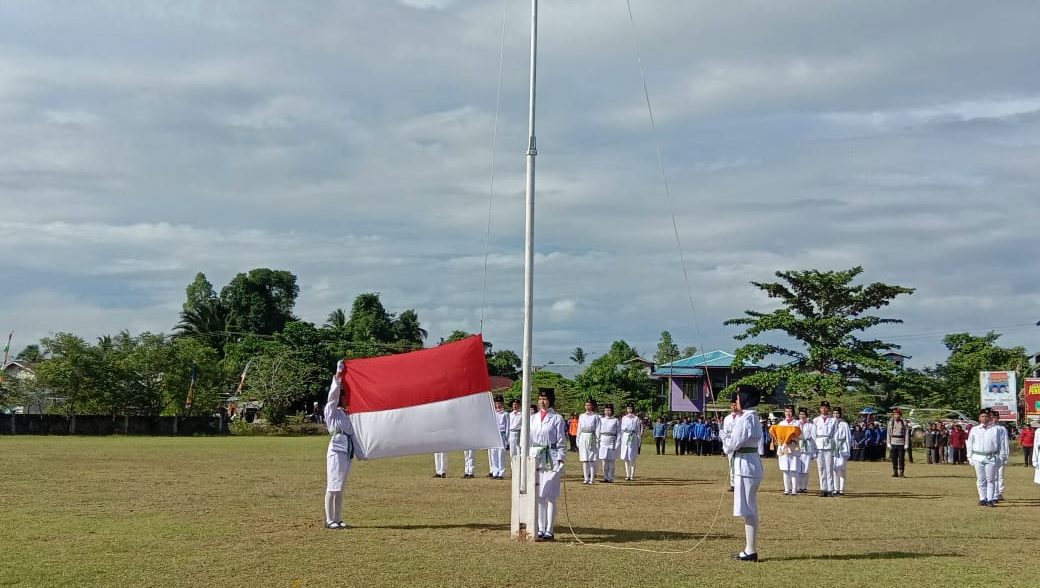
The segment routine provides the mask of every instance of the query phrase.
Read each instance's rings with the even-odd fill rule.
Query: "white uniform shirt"
[[[836,444],[835,448],[838,455],[846,457],[851,457],[851,446],[852,442],[851,433],[848,423],[839,419],[837,423],[834,439]]]
[[[728,456],[733,455],[725,450],[727,440],[732,434],[734,424],[739,415],[738,415],[731,412],[724,417],[722,426],[720,429],[720,439],[723,443],[724,453]]]
[[[614,417],[602,417],[599,422],[598,436],[600,449],[611,448],[618,449],[620,442],[620,423],[618,419]]]
[[[353,433],[348,413],[339,404],[341,396],[340,378],[338,376],[333,378],[326,404],[324,408],[324,417],[328,432],[332,435],[329,445],[329,450],[344,452],[349,452],[351,448],[349,436]]]
[[[593,413],[584,413],[579,415],[578,426],[578,435],[585,433],[591,433],[594,435],[598,433],[601,418],[599,414]]]
[[[814,427],[813,422],[809,420],[803,421],[799,419],[798,423],[801,428],[801,435],[800,450],[805,453],[811,455],[815,452]]]
[[[522,423],[523,415],[522,411],[513,411],[508,414],[508,421],[509,431],[513,439],[519,439],[520,432],[522,427]]]
[[[724,442],[723,452],[733,455],[733,471],[736,476],[747,477],[760,480],[764,474],[758,450],[758,445],[762,438],[762,429],[760,420],[755,409],[751,408],[745,410],[736,418],[730,435]]]
[[[838,426],[838,419],[832,416],[824,417],[822,415],[815,417],[812,422],[813,426],[814,442],[816,450],[832,450],[836,449],[835,438]]]
[[[621,419],[621,429],[622,433],[626,433],[638,436],[641,435],[642,429],[642,423],[638,416],[631,414],[626,414]]]
[[[565,460],[567,445],[567,435],[564,419],[551,408],[543,418],[540,412],[532,414],[530,420],[530,445],[538,454],[538,469],[551,469]],[[542,449],[548,453],[548,461],[541,453]]]
[[[1008,455],[1007,430],[998,425],[985,426],[979,425],[972,428],[968,436],[966,444],[967,456],[971,463],[1000,464],[1006,462]]]

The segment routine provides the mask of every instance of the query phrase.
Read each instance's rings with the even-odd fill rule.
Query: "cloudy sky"
[[[954,331],[1004,332],[1003,342],[1040,350],[1039,256],[1031,246],[1040,222],[1040,9],[1038,3],[631,0],[658,135],[651,133],[625,0],[542,0],[540,36],[535,361],[564,363],[576,345],[596,356],[621,338],[651,357],[662,329],[682,345],[733,350],[735,330],[721,323],[749,308],[773,308],[748,282],[770,280],[775,270],[865,268],[864,278],[917,288],[883,312],[906,323],[877,329],[875,335],[900,344],[918,368],[946,358],[941,335]],[[377,0],[307,1],[99,0],[91,2],[5,2],[0,5],[0,195],[4,302],[0,309],[0,330],[16,332],[14,350],[59,330],[90,338],[122,330],[170,331],[193,275],[202,270],[219,289],[236,273],[260,266],[288,270],[299,276],[298,316],[317,323],[362,292],[377,291],[390,312],[414,308],[435,342],[455,329],[479,329],[504,2],[497,0]],[[487,275],[485,336],[499,348],[521,349],[523,204],[529,2],[508,0]],[[694,303],[684,279],[670,211],[674,210]],[[673,198],[668,204],[654,142],[659,141]]]

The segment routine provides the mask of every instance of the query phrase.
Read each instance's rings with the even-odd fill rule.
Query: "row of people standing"
[[[851,434],[848,423],[844,421],[841,408],[837,408],[832,415],[830,403],[822,400],[819,407],[819,415],[809,421],[807,408],[800,408],[796,419],[794,405],[785,406],[784,418],[770,428],[769,432],[777,448],[778,466],[783,476],[784,494],[792,496],[808,492],[808,477],[811,461],[816,460],[819,482],[820,496],[844,496],[846,484],[847,464],[851,456]]]
[[[580,461],[583,467],[583,484],[594,484],[597,475],[598,463],[602,462],[602,482],[613,483],[615,479],[616,460],[621,459],[625,468],[625,480],[635,480],[636,462],[639,454],[643,428],[642,421],[634,412],[634,406],[630,403],[625,406],[625,415],[619,419],[615,417],[613,404],[604,404],[602,416],[598,411],[598,404],[594,398],[588,398],[585,403],[585,412],[579,416],[576,443]]]

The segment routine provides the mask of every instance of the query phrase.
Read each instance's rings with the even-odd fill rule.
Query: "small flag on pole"
[[[194,385],[196,381],[196,377],[197,369],[195,365],[192,365],[190,375],[190,379],[189,388],[185,403],[185,409],[190,409],[192,405],[193,399],[193,391]]]
[[[703,391],[706,401],[714,402],[714,397],[710,379],[710,374],[707,368],[704,368],[704,375],[702,380],[703,384]]]
[[[243,389],[252,360],[248,360],[241,374],[239,383],[236,390],[236,395],[240,395]]]
[[[13,335],[13,330],[9,334],[4,350],[3,364],[0,367],[4,367],[8,364],[9,353],[11,342]]]
[[[503,445],[495,417],[483,341],[479,334],[455,342],[408,353],[347,361],[342,382],[354,435],[355,450],[358,456],[367,459],[468,449],[499,448]]]

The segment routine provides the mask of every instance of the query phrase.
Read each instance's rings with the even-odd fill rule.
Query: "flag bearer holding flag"
[[[531,455],[537,459],[537,481],[536,514],[537,527],[536,540],[543,541],[554,541],[554,522],[556,514],[556,503],[560,493],[567,445],[566,425],[563,418],[553,410],[555,399],[555,391],[551,388],[539,388],[537,402],[538,412],[530,416],[530,441]]]
[[[345,370],[344,361],[337,362],[337,371],[330,387],[328,398],[324,410],[325,421],[331,437],[328,445],[327,456],[327,484],[325,502],[325,528],[330,529],[345,529],[349,526],[343,522],[343,490],[350,473],[354,452],[351,422],[344,404],[341,386],[342,376]]]

